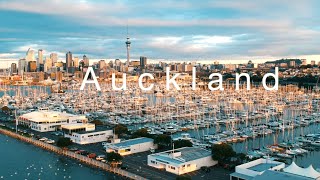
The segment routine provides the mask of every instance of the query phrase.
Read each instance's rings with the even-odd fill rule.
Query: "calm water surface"
[[[97,180],[114,179],[120,179],[112,174],[89,167],[79,163],[79,162],[67,158],[41,149],[30,144],[25,143],[4,135],[0,134],[0,179],[33,179],[31,180],[39,179],[43,179],[47,180],[54,179],[74,179],[78,180],[87,179]]]

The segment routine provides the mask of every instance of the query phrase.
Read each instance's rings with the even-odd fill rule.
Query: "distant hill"
[[[290,61],[295,61],[296,65],[298,65],[302,64],[302,63],[301,59],[279,59],[281,60],[267,61],[266,64],[276,64],[285,63],[290,64]]]

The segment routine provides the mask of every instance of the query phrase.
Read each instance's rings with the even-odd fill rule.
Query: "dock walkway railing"
[[[4,134],[17,139],[34,145],[39,147],[56,153],[62,155],[75,159],[81,162],[94,167],[113,173],[118,175],[132,179],[143,180],[147,179],[145,178],[137,175],[121,169],[112,167],[108,164],[101,162],[83,155],[77,154],[71,151],[63,149],[53,145],[28,137],[23,136],[14,132],[0,128],[0,133]]]

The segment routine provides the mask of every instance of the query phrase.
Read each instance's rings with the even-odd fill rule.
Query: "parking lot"
[[[129,166],[128,172],[130,168],[131,169],[135,171],[130,171],[132,172],[136,171],[137,172],[142,168],[144,172],[138,173],[136,173],[147,178],[154,179],[176,179],[176,175],[173,174],[168,172],[151,167],[147,165],[147,156],[151,153],[149,152],[144,152],[142,153],[135,154],[128,156],[126,156],[123,161],[124,164]],[[229,179],[229,175],[231,172],[220,167],[210,167],[210,172],[206,172],[202,170],[198,170],[187,174],[182,175],[194,179],[206,179],[210,180],[214,179],[221,180],[227,180]]]

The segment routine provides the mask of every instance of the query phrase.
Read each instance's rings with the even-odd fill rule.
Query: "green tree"
[[[111,153],[107,153],[107,160],[109,164],[117,164],[121,163],[121,162],[123,158],[121,155],[115,152],[109,152]]]
[[[126,126],[119,124],[115,126],[114,131],[115,129],[115,134],[119,135],[124,134],[128,132],[128,128]]]
[[[246,154],[242,153],[237,153],[236,156],[236,160],[237,162],[235,163],[239,164],[243,164],[247,159],[247,158]]]
[[[212,159],[217,161],[222,164],[230,161],[230,159],[236,155],[236,153],[231,146],[225,143],[221,143],[223,144],[216,144],[212,146]]]
[[[178,140],[173,142],[174,144],[174,148],[188,147],[192,147],[192,145],[193,145],[191,141],[187,140]]]
[[[165,147],[170,147],[171,141],[171,136],[164,134],[160,134],[154,137],[154,143],[157,144],[158,144],[158,148],[161,149]]]
[[[146,128],[141,128],[143,129],[140,129],[134,132],[132,136],[132,138],[145,137],[151,137],[151,136],[148,132]]]
[[[57,142],[57,146],[60,147],[66,147],[72,144],[72,142],[70,138],[62,137],[60,137]]]

